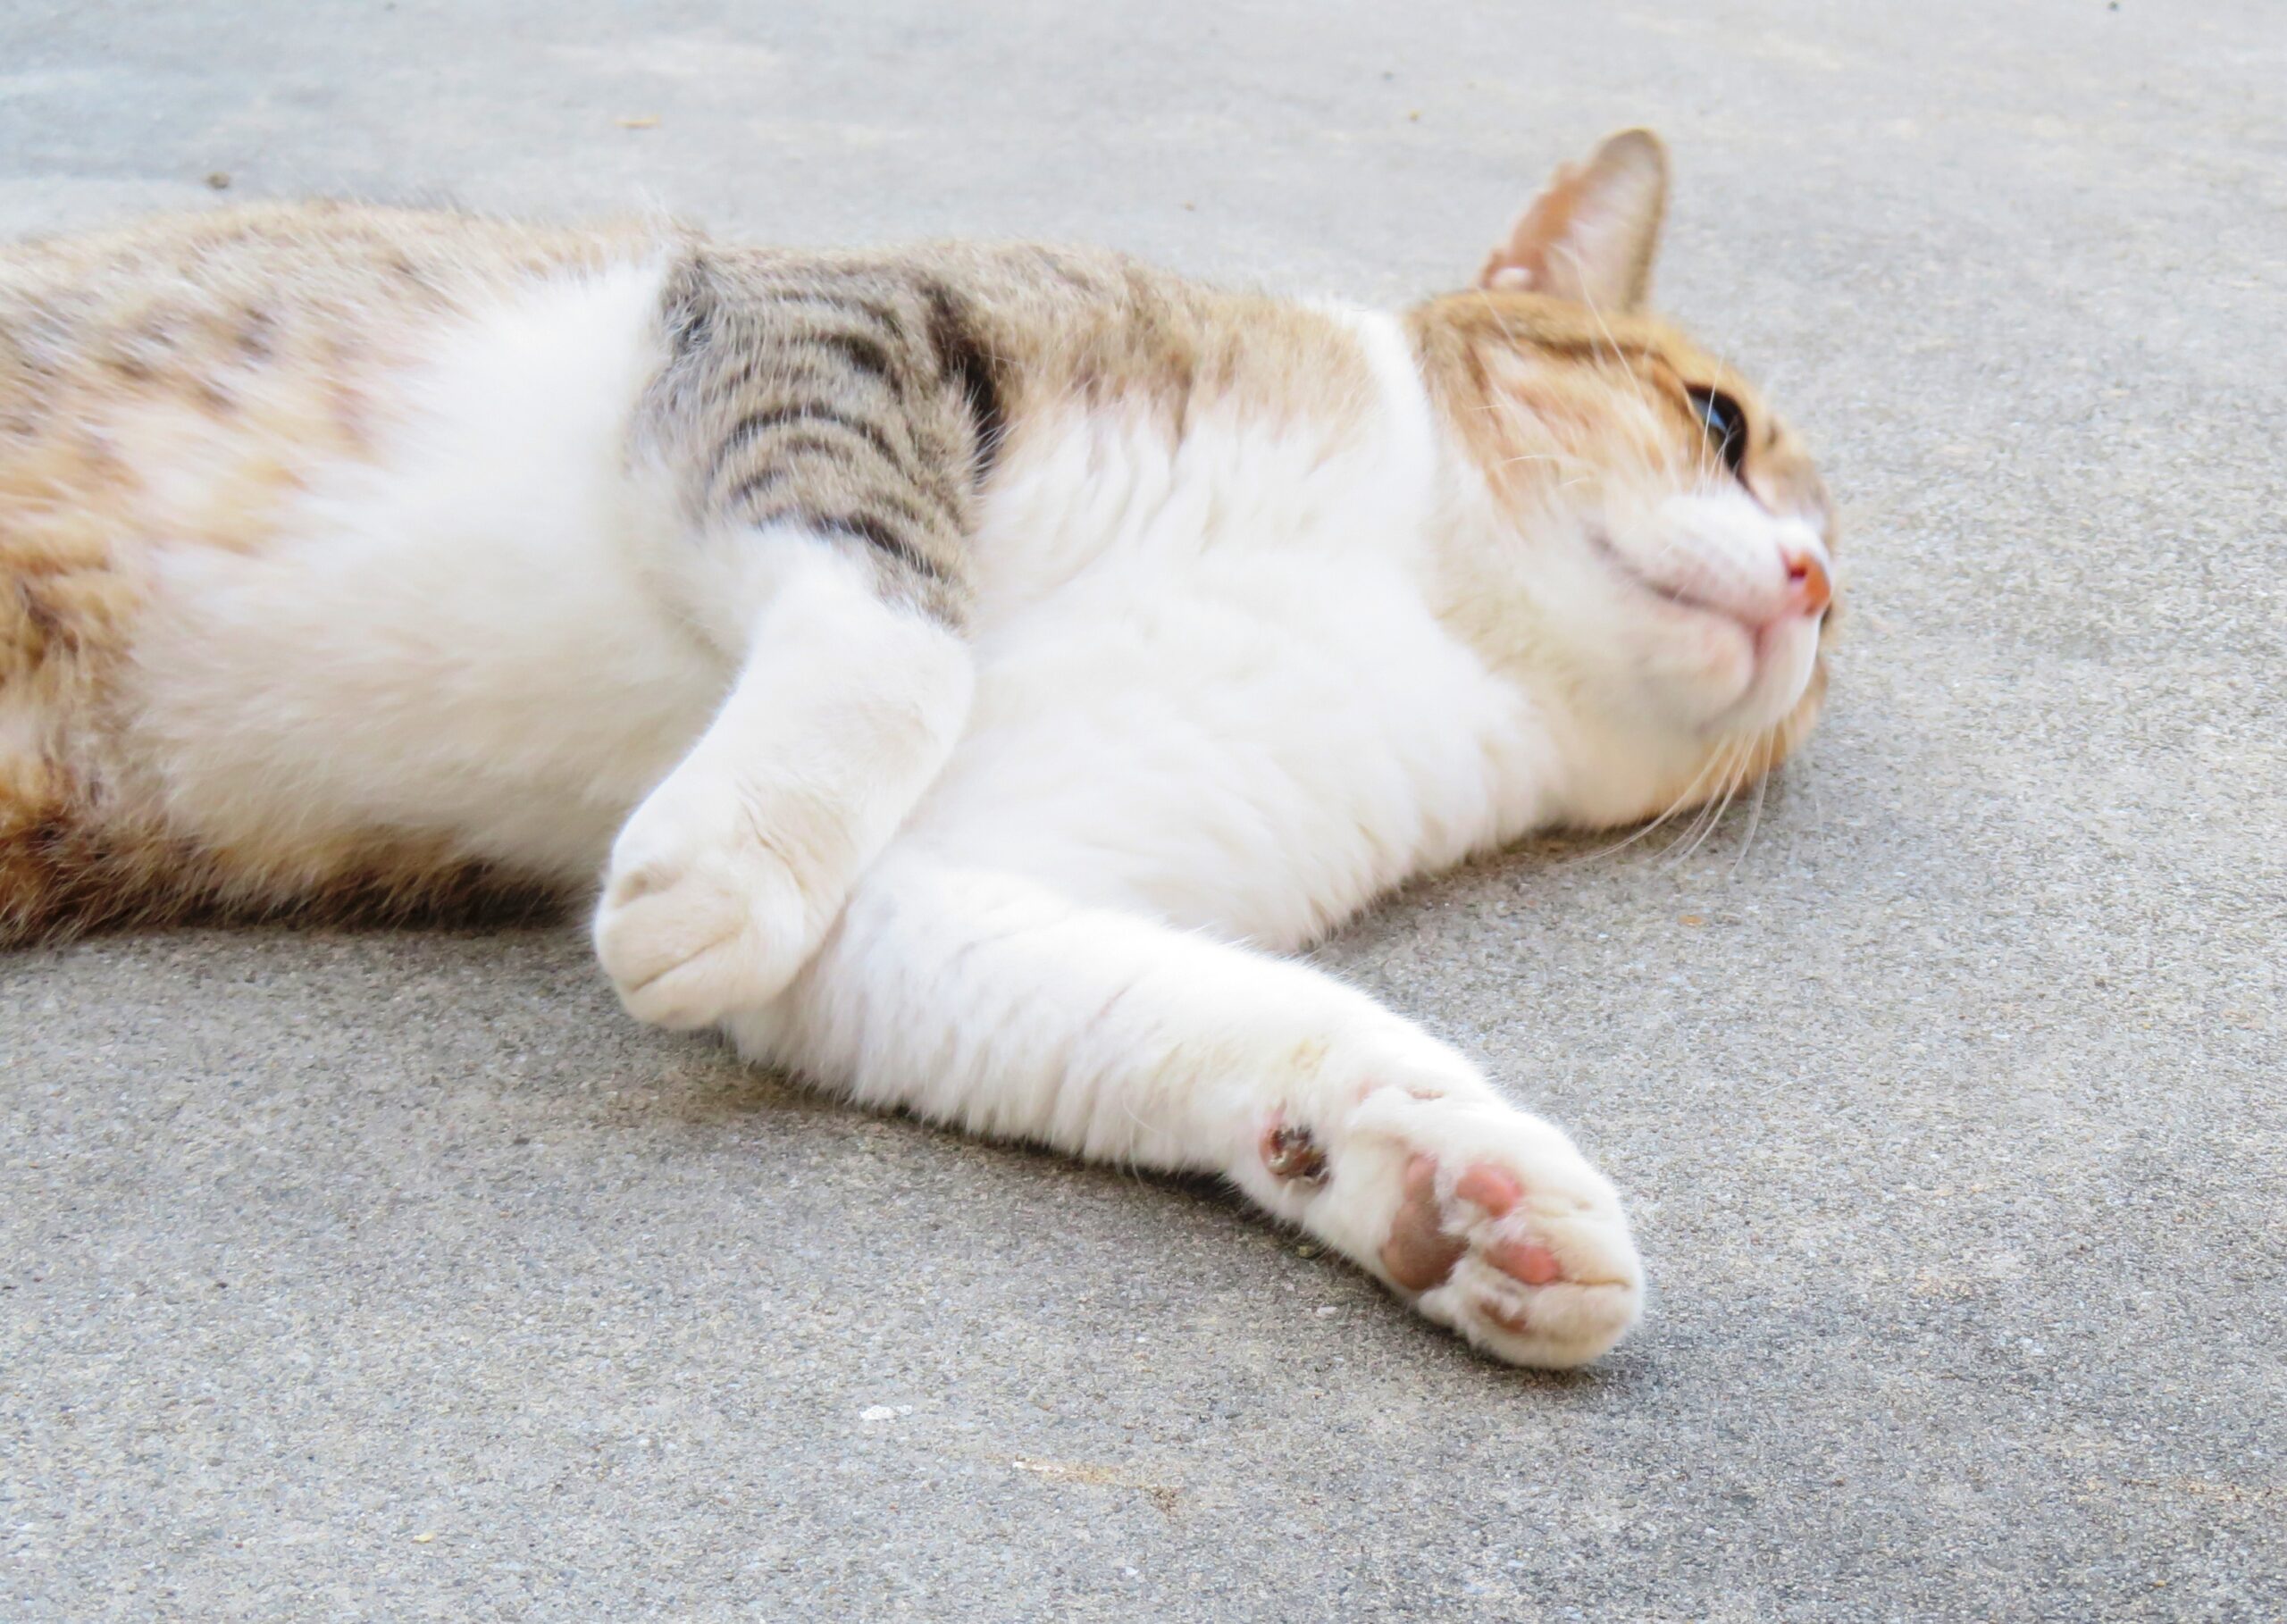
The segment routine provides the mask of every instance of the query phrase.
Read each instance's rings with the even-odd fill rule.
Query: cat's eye
[[[1747,453],[1748,439],[1746,414],[1737,400],[1722,390],[1694,386],[1687,388],[1687,398],[1710,440],[1717,446],[1730,473],[1739,474]]]

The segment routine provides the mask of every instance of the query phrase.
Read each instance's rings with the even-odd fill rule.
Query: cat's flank
[[[495,891],[590,897],[600,962],[638,1017],[725,1030],[742,1051],[860,1101],[1108,1160],[1219,1173],[1485,1350],[1525,1364],[1572,1365],[1608,1349],[1638,1316],[1643,1277],[1617,1195],[1557,1128],[1518,1109],[1462,1056],[1334,979],[1284,958],[1402,882],[1538,829],[1622,826],[1727,792],[1779,761],[1811,725],[1822,691],[1830,515],[1805,456],[1740,380],[1643,311],[1667,181],[1661,146],[1638,130],[1561,172],[1465,290],[1394,314],[1208,289],[1110,255],[1023,246],[808,255],[725,245],[657,226],[547,231],[451,215],[324,206],[249,209],[0,249],[0,942],[191,915],[428,911]]]

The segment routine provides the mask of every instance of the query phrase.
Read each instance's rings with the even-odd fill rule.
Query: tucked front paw
[[[761,1007],[781,992],[816,948],[827,910],[815,905],[784,860],[763,841],[761,825],[729,786],[679,785],[672,781],[636,812],[616,842],[592,933],[598,956],[630,1013],[647,1022],[683,1030],[711,1025],[735,1012]]]
[[[1616,1193],[1554,1126],[1492,1099],[1472,1095],[1445,1096],[1393,1086],[1373,1091],[1336,1130],[1300,1217],[1433,1319],[1509,1362],[1554,1369],[1584,1364],[1612,1348],[1640,1318],[1643,1272]],[[1280,1147],[1289,1166],[1296,1162],[1290,1130]]]

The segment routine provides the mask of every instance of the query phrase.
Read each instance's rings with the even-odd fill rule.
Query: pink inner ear
[[[1582,171],[1570,164],[1561,167],[1546,190],[1529,205],[1514,223],[1506,240],[1495,247],[1480,274],[1479,285],[1490,289],[1535,289],[1549,287],[1548,251],[1571,229],[1582,188]]]
[[[1488,257],[1478,280],[1486,289],[1520,289],[1620,310],[1638,308],[1645,300],[1668,189],[1665,150],[1649,131],[1630,130],[1609,138],[1586,163],[1563,165]]]

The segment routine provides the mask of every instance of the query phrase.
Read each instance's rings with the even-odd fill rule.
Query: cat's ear
[[[1479,279],[1480,287],[1526,290],[1581,301],[1607,311],[1633,311],[1646,299],[1668,191],[1668,164],[1663,143],[1649,130],[1630,129],[1609,137],[1584,163],[1563,165],[1490,255]]]

